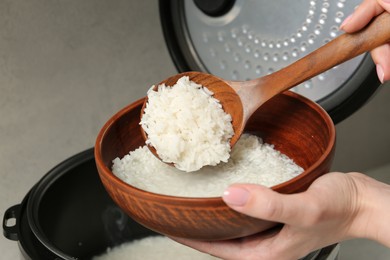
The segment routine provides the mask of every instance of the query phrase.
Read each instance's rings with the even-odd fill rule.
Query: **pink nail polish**
[[[378,78],[383,85],[384,82],[384,72],[382,66],[379,64],[376,65],[376,69],[378,77]]]
[[[223,197],[223,199],[226,204],[233,206],[244,206],[248,200],[250,194],[248,190],[242,188],[236,187],[230,187],[224,192]]]

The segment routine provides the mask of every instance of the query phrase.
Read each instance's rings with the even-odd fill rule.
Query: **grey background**
[[[0,0],[0,181],[0,209],[1,217],[7,208],[20,202],[32,186],[48,171],[62,161],[75,154],[93,146],[98,131],[109,117],[121,108],[144,96],[150,85],[154,84],[176,72],[164,42],[160,26],[157,1],[93,0],[76,1],[40,0]],[[386,84],[360,111],[338,125],[337,153],[333,169],[340,171],[360,171],[388,181],[390,158],[390,85]],[[389,259],[389,250],[365,241],[350,241],[342,248],[342,252],[346,251],[344,259],[365,259],[349,255],[355,253],[364,257],[358,250],[363,248],[366,253],[378,255],[373,259]],[[17,244],[2,237],[0,241],[0,259],[16,259],[20,256]]]

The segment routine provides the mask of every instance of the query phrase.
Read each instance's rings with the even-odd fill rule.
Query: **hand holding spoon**
[[[231,115],[234,132],[234,136],[229,140],[232,148],[240,137],[250,116],[263,104],[274,96],[291,88],[337,65],[386,43],[390,42],[390,14],[385,12],[378,16],[368,25],[358,32],[351,34],[345,33],[324,45],[318,49],[299,60],[284,68],[272,74],[259,78],[247,81],[228,81],[209,74],[198,72],[186,72],[171,77],[163,81],[159,85],[164,83],[168,86],[173,86],[181,76],[189,76],[190,80],[206,87],[214,93],[214,97],[221,103],[225,112]],[[158,156],[154,147],[148,146],[154,155]],[[141,112],[141,118],[146,104],[146,99]],[[147,139],[146,133],[141,129],[145,140]]]

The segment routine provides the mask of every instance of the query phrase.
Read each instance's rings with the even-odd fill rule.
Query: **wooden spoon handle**
[[[390,43],[390,14],[385,12],[375,18],[371,23],[361,30],[355,33],[349,34],[343,34],[311,53],[294,63],[274,73],[262,78],[258,83],[261,85],[268,83],[274,85],[268,93],[261,93],[261,95],[266,95],[270,98],[276,94],[280,93],[309,79],[337,65],[386,43]]]

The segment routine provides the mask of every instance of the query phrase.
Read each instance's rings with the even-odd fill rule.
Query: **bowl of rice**
[[[200,240],[224,240],[248,236],[274,227],[279,224],[247,216],[230,209],[221,198],[224,190],[232,183],[252,183],[268,186],[278,192],[287,194],[301,192],[307,189],[313,181],[330,170],[334,155],[336,134],[334,125],[327,112],[314,102],[298,94],[288,91],[271,99],[257,110],[249,120],[244,133],[232,150],[228,162],[222,162],[215,166],[206,166],[194,172],[184,172],[162,162],[150,152],[141,133],[140,114],[145,99],[141,99],[125,107],[110,118],[99,132],[95,147],[95,159],[100,178],[109,195],[120,208],[133,219],[146,227],[163,235]]]

